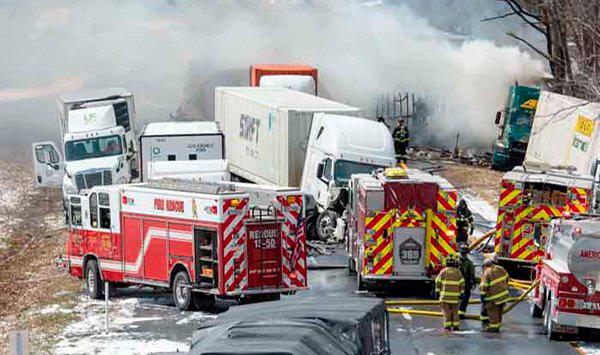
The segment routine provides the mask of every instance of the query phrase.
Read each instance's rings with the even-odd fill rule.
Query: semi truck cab
[[[509,170],[523,162],[527,148],[533,120],[541,89],[532,87],[520,86],[517,85],[510,88],[507,104],[504,110],[497,112],[495,123],[501,130],[493,149],[492,169],[500,170]]]
[[[54,142],[39,142],[32,145],[34,167],[37,185],[41,187],[62,187],[64,194],[74,193],[95,186],[131,182],[138,178],[137,142],[133,128],[135,113],[133,102],[133,93],[123,89],[91,90],[67,97],[62,97],[58,100],[62,142],[60,150]]]
[[[315,115],[312,122],[304,166],[301,187],[302,191],[312,196],[315,200],[319,214],[317,221],[317,232],[320,238],[325,240],[332,237],[338,223],[338,219],[346,208],[348,183],[352,174],[369,173],[383,167],[392,167],[395,163],[393,142],[389,131],[383,124],[355,117],[320,113]]]

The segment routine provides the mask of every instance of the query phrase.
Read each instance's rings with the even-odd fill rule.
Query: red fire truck
[[[429,282],[440,270],[445,256],[456,251],[456,219],[457,191],[443,178],[414,169],[389,168],[382,172],[374,174],[353,174],[350,180],[347,247],[349,255],[349,268],[351,272],[356,272],[358,288],[365,289],[377,282],[416,280]]]
[[[305,235],[301,220],[303,195],[298,188],[283,188],[236,183],[212,183],[165,179],[141,184],[98,186],[77,195],[68,196],[70,233],[66,248],[65,266],[72,275],[85,279],[88,293],[94,298],[102,297],[102,282],[147,285],[172,289],[175,304],[181,309],[189,310],[215,301],[215,297],[251,297],[255,295],[269,295],[277,299],[280,293],[306,289],[307,283]]]
[[[510,273],[518,277],[530,277],[530,268],[538,262],[544,253],[542,246],[546,238],[546,230],[550,220],[565,215],[576,215],[588,213],[592,207],[593,185],[593,176],[574,174],[557,170],[541,171],[530,168],[526,170],[521,167],[517,167],[503,176],[499,204],[495,238],[495,251],[503,264]]]
[[[600,217],[581,216],[570,219],[556,219],[549,224],[548,231],[548,238],[544,246],[546,253],[536,269],[536,278],[541,283],[534,291],[534,296],[531,305],[531,317],[544,317],[545,332],[550,339],[556,338],[562,333],[575,333],[581,328],[589,328],[600,329]]]

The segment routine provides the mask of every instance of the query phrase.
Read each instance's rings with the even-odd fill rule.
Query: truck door
[[[403,227],[394,229],[394,273],[403,276],[425,276],[424,254],[425,228],[401,228]]]
[[[36,178],[36,183],[38,187],[61,187],[64,174],[64,168],[61,156],[54,142],[40,142],[32,144],[33,161]]]
[[[278,288],[281,284],[281,232],[281,222],[276,220],[265,222],[251,222],[247,224],[247,236],[248,284],[248,288]]]

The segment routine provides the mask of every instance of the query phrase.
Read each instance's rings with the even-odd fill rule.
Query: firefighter
[[[406,162],[406,151],[408,147],[409,143],[409,132],[405,122],[403,119],[398,119],[398,126],[394,130],[392,134],[394,141],[396,159],[398,163],[402,162]]]
[[[456,221],[457,231],[457,243],[467,243],[469,235],[473,233],[473,218],[472,214],[467,205],[464,199],[459,202],[457,209],[457,217]]]
[[[504,305],[508,300],[509,296],[508,281],[508,274],[504,268],[498,265],[498,261],[497,256],[493,255],[488,257],[484,260],[480,286],[481,301],[485,306],[489,320],[489,325],[483,330],[490,332],[499,332],[502,321],[502,313]]]
[[[440,306],[443,314],[443,318],[444,332],[448,332],[459,329],[460,321],[458,313],[459,301],[464,289],[464,285],[465,281],[458,268],[459,262],[455,255],[451,254],[447,256],[445,263],[446,266],[439,274],[436,278],[435,283],[436,294],[439,295]]]
[[[464,319],[466,310],[468,305],[471,294],[471,289],[475,287],[476,282],[475,277],[475,270],[473,262],[468,257],[470,250],[468,244],[462,243],[459,247],[460,256],[459,257],[459,268],[463,277],[465,281],[465,285],[464,292],[462,295],[461,301],[459,309],[459,315],[460,319]]]

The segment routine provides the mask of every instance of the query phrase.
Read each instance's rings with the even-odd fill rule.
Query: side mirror
[[[501,121],[502,113],[501,111],[497,111],[495,118],[495,124],[498,125],[499,125]]]
[[[324,166],[325,164],[322,162],[318,164],[317,168],[317,172],[316,174],[317,178],[321,179],[323,178]]]

